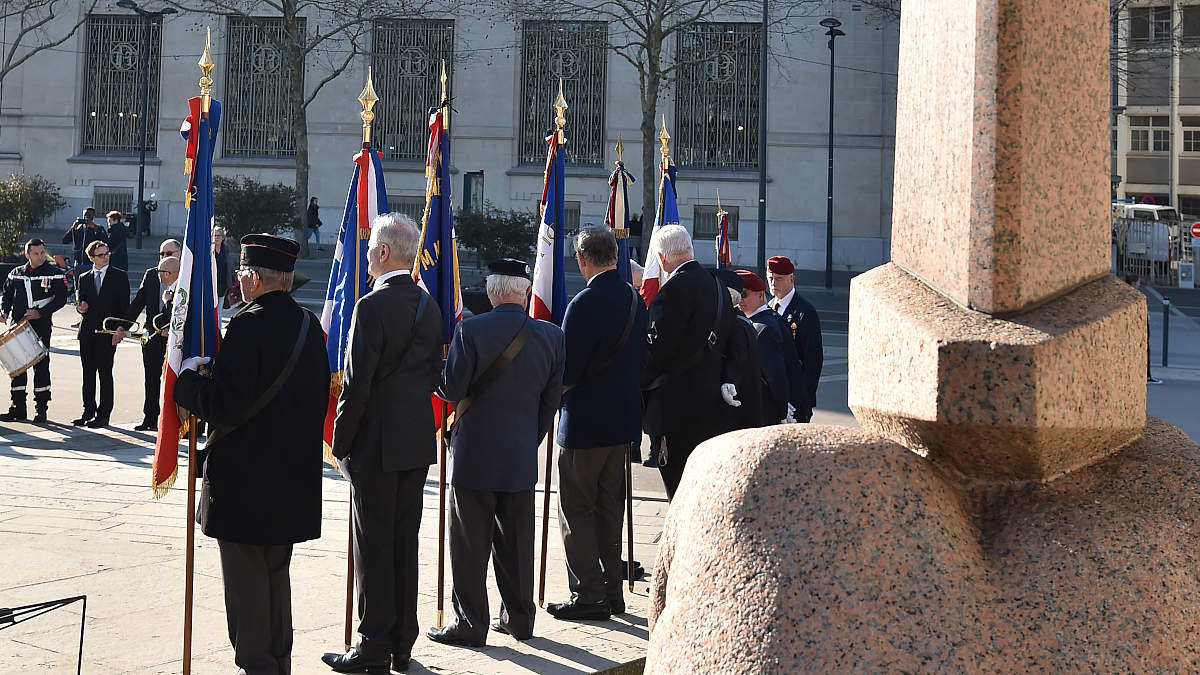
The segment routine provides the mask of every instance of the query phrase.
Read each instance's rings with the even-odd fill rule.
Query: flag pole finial
[[[669,142],[671,137],[667,131],[665,117],[663,113],[661,130],[659,135],[659,139],[661,144],[661,148],[660,152],[664,159],[665,160],[669,154]]]
[[[369,65],[367,76],[366,83],[362,91],[359,95],[358,99],[363,109],[360,115],[363,125],[363,143],[368,144],[371,140],[371,124],[375,116],[372,109],[379,99],[373,87],[372,76],[372,70]]]
[[[623,143],[622,136],[619,132],[617,144],[616,144],[615,148],[617,155],[617,159],[616,163],[618,167],[623,166]]]
[[[717,213],[719,219],[724,212],[722,208],[720,200],[719,189],[720,188],[716,188]]]
[[[205,46],[200,59],[197,64],[203,73],[198,83],[201,91],[202,101],[202,114],[207,116],[210,110],[211,92],[213,81],[210,76],[215,64],[211,56],[211,28],[206,28],[206,35]]]
[[[563,92],[563,81],[560,77],[558,94],[553,106],[556,113],[555,122],[558,138],[558,143],[561,145],[566,143],[566,139],[564,129],[566,124],[565,111],[568,107]]]
[[[445,60],[441,59],[440,83],[441,89],[441,101],[440,105],[442,114],[442,123],[443,129],[448,130],[449,126],[450,108],[448,94],[448,81]]]

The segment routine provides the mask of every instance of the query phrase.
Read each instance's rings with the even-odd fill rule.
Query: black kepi
[[[240,265],[245,266],[259,267],[287,272],[293,272],[300,249],[299,244],[293,240],[269,234],[261,233],[245,235],[241,239],[241,254]]]
[[[488,267],[490,274],[516,277],[529,278],[529,266],[525,261],[509,258],[501,258],[491,262]]]

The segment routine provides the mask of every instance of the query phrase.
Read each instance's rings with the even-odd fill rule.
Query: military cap
[[[741,293],[744,288],[744,283],[741,277],[735,271],[720,268],[714,271],[718,279],[727,287]]]
[[[520,260],[509,258],[503,258],[490,262],[488,268],[490,274],[515,277],[529,278],[529,267],[527,263]]]
[[[745,291],[750,292],[765,292],[767,288],[766,284],[758,275],[751,271],[743,269],[738,269],[735,273],[742,279]]]
[[[287,272],[293,272],[300,249],[299,244],[293,240],[264,233],[244,235],[241,239],[241,265],[259,267]]]
[[[793,274],[795,269],[791,260],[787,256],[777,255],[769,258],[767,265],[769,271],[774,274],[783,275]]]

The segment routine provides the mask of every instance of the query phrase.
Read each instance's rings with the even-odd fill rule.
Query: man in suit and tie
[[[625,610],[622,586],[625,571],[621,566],[621,532],[624,510],[625,463],[630,444],[641,439],[641,398],[639,385],[644,354],[647,310],[638,293],[617,274],[617,240],[609,226],[583,228],[576,239],[576,261],[588,285],[568,304],[563,322],[566,352],[560,424],[558,428],[559,518],[567,564],[570,600],[547,605],[547,612],[559,619],[606,619]]]
[[[419,241],[419,230],[409,216],[392,213],[378,216],[372,223],[367,259],[369,273],[375,280],[373,290],[358,301],[353,312],[342,384],[333,431],[332,453],[350,481],[354,528],[353,549],[359,619],[357,644],[344,653],[326,653],[322,660],[336,672],[387,672],[389,666],[400,671],[407,667],[418,634],[417,611],[418,539],[426,475],[435,460],[435,429],[430,396],[440,382],[442,351],[441,314],[435,301],[414,283],[411,272]]]
[[[145,398],[143,407],[144,419],[135,429],[141,431],[156,430],[160,410],[159,401],[161,379],[166,347],[166,337],[162,332],[155,330],[154,318],[164,311],[163,290],[170,287],[178,277],[181,248],[179,242],[173,239],[166,239],[159,247],[160,264],[146,270],[138,289],[126,312],[125,318],[134,322],[144,312],[142,327],[151,337],[142,347]],[[121,328],[118,333],[124,339],[125,329]]]
[[[698,443],[737,427],[737,416],[732,409],[741,405],[736,384],[723,380],[723,358],[735,318],[725,286],[711,273],[694,260],[691,237],[685,228],[677,225],[659,227],[651,246],[656,245],[660,263],[669,276],[650,304],[646,364],[643,374],[644,430],[660,448],[659,467],[668,496],[672,498],[679,484],[688,458]]]
[[[450,347],[439,394],[456,405],[456,420],[450,439],[449,478],[449,553],[453,578],[452,607],[455,620],[445,627],[430,629],[426,635],[436,642],[461,646],[483,646],[489,626],[486,568],[490,551],[501,600],[499,618],[490,622],[491,628],[520,640],[531,638],[534,624],[534,487],[538,478],[538,445],[549,429],[560,403],[565,356],[563,332],[557,326],[525,316],[531,283],[525,262],[506,259],[491,263],[485,286],[494,310],[460,322]]]
[[[798,357],[802,365],[805,400],[792,402],[796,409],[795,418],[798,422],[810,422],[816,402],[816,395],[823,363],[822,339],[819,316],[813,305],[795,290],[794,264],[785,256],[771,256],[768,262],[768,282],[773,298],[770,305],[782,319],[792,337]]]
[[[788,364],[784,354],[795,354],[788,351],[789,338],[786,342],[776,315],[765,302],[766,284],[758,275],[748,270],[740,269],[735,272],[743,281],[744,290],[740,305],[741,311],[753,325],[760,356],[762,400],[763,404],[761,426],[777,424],[789,416],[788,406],[791,399],[789,375],[795,372]]]
[[[123,318],[129,303],[129,285],[126,272],[109,265],[110,253],[108,243],[95,240],[87,246],[86,252],[93,267],[82,275],[77,286],[77,311],[83,316],[77,334],[80,345],[80,354],[83,370],[82,396],[84,413],[72,424],[92,428],[104,427],[108,424],[114,401],[112,369],[116,346],[121,340],[120,336],[97,333],[103,326],[103,320],[110,317]],[[97,379],[99,383],[99,403],[96,399]]]

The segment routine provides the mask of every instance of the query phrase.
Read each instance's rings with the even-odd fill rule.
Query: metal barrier
[[[1193,263],[1192,239],[1189,232],[1184,232],[1179,222],[1172,222],[1125,218],[1112,218],[1113,269],[1116,275],[1136,274],[1143,283],[1162,286],[1178,286],[1180,262]]]

